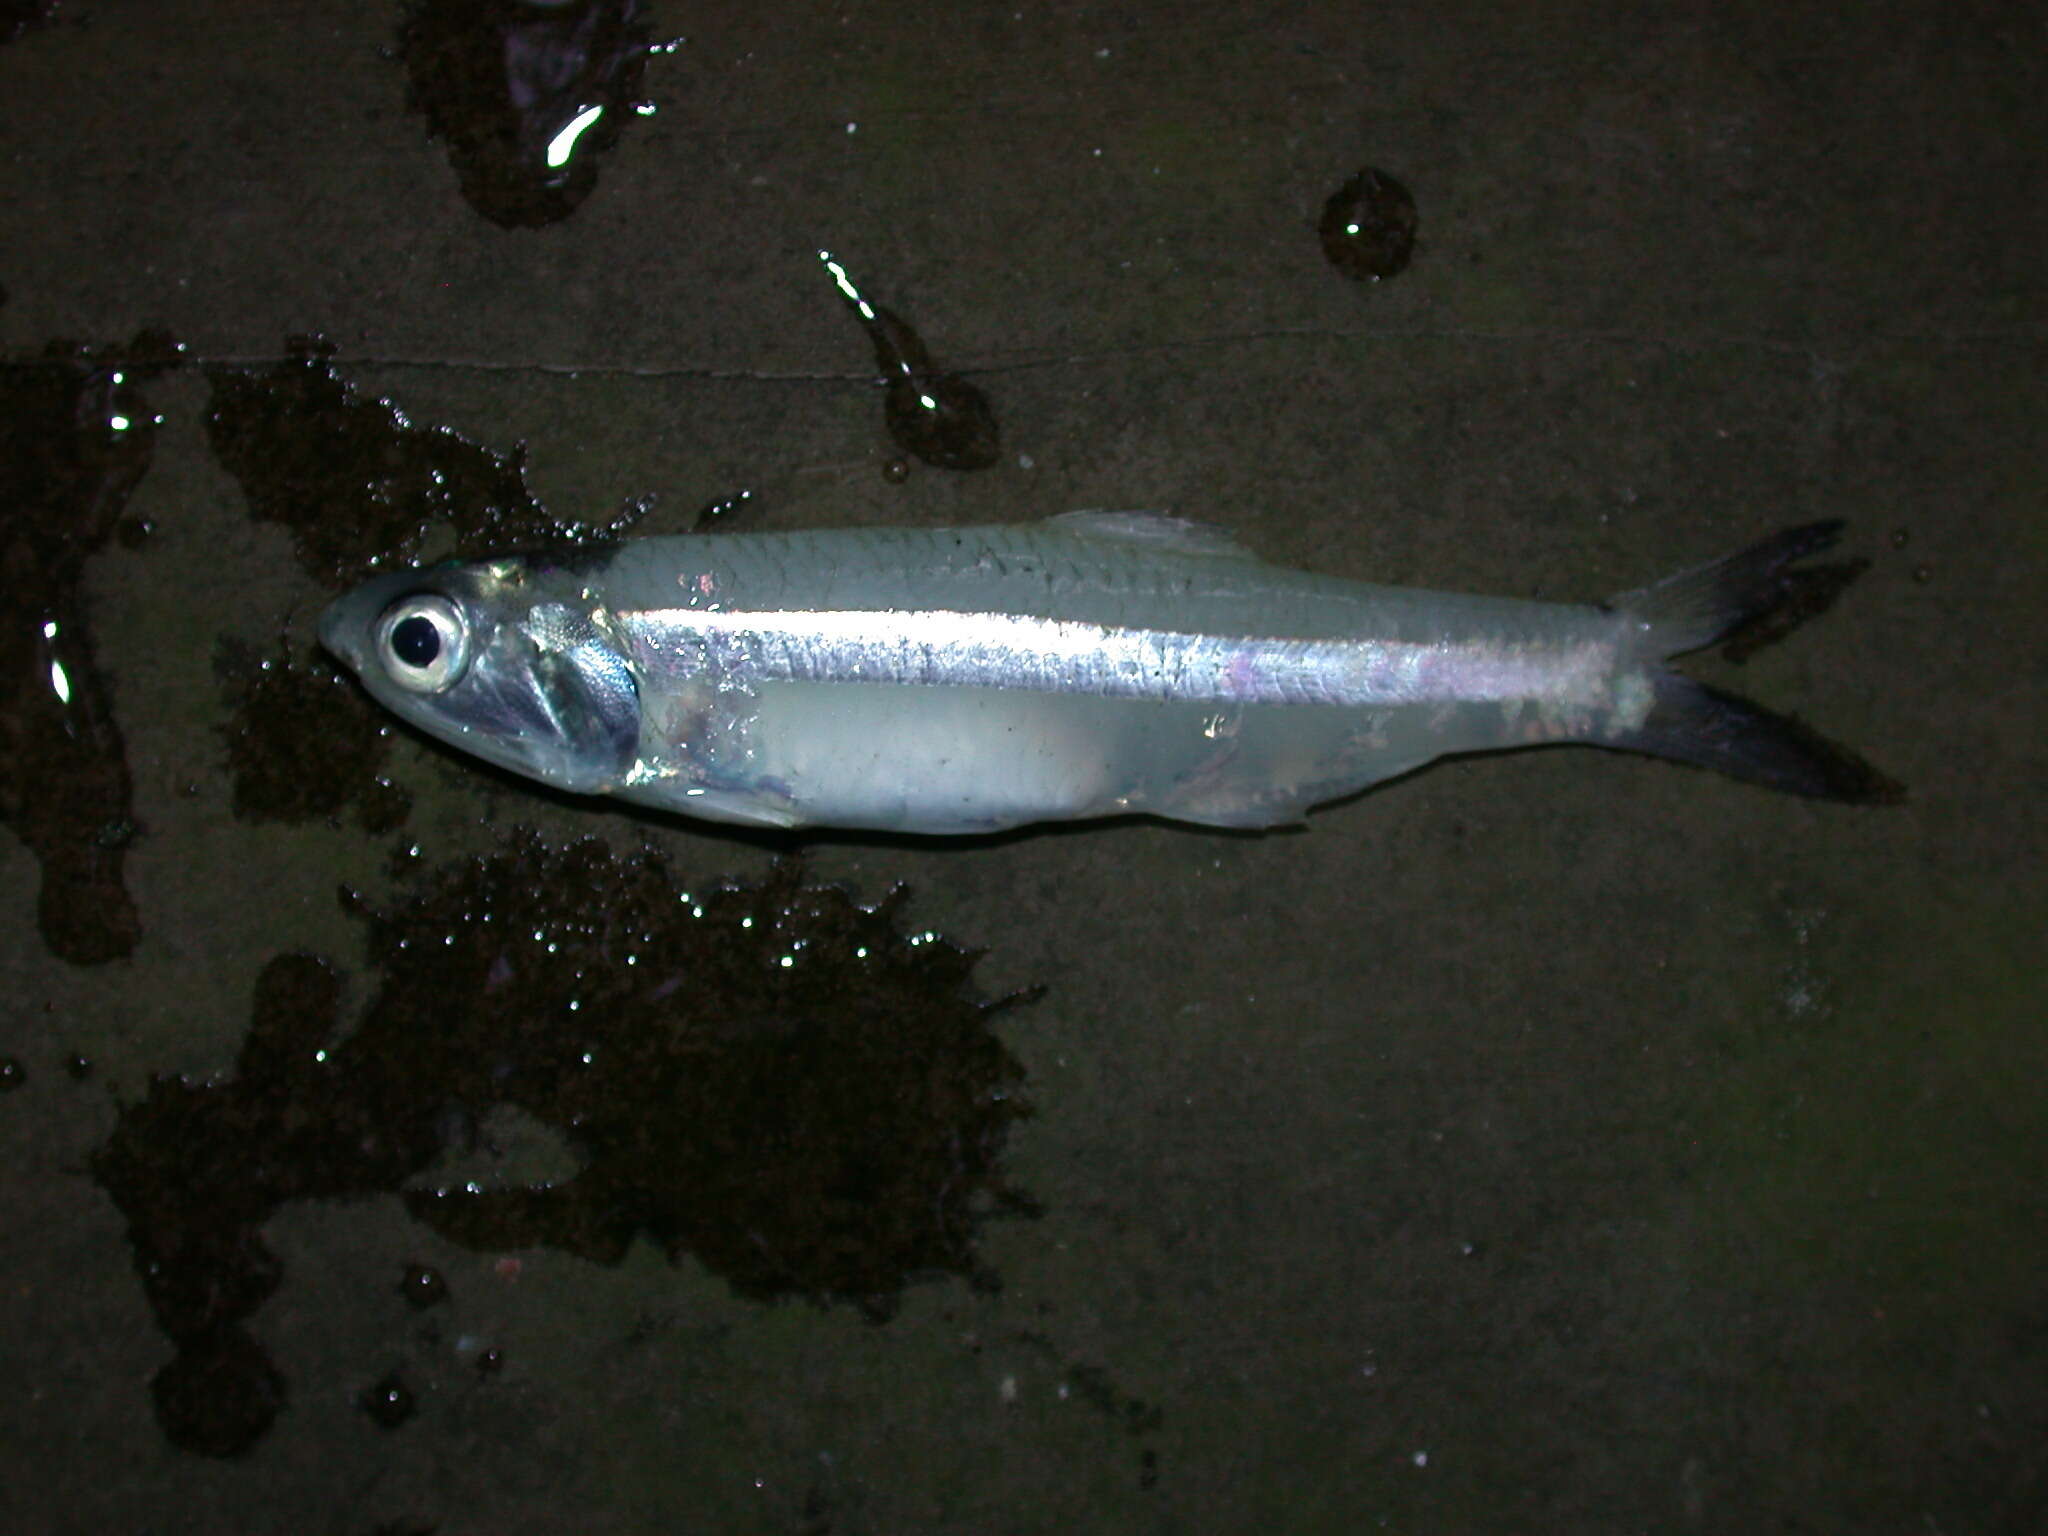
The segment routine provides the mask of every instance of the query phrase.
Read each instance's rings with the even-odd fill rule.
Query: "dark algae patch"
[[[336,588],[417,558],[430,530],[452,531],[456,555],[475,557],[515,550],[574,549],[615,538],[647,509],[643,503],[629,506],[610,524],[595,527],[550,515],[525,486],[523,444],[500,454],[445,427],[418,425],[388,398],[368,399],[333,366],[334,344],[321,337],[288,338],[286,359],[261,368],[210,367],[208,433],[217,460],[241,484],[253,517],[280,524],[291,533],[302,568],[315,580]]]
[[[991,405],[981,391],[956,375],[939,372],[919,334],[894,312],[868,303],[829,251],[818,252],[844,299],[869,335],[885,389],[884,408],[886,428],[899,448],[936,467],[962,471],[988,468],[997,462],[1000,453],[999,428]]]
[[[1418,224],[1417,206],[1408,188],[1384,172],[1368,166],[1349,179],[1326,200],[1317,229],[1325,257],[1345,276],[1362,281],[1378,281],[1396,276],[1407,267],[1412,256]]]
[[[38,926],[51,952],[76,964],[103,963],[132,953],[140,934],[139,918],[123,881],[124,852],[136,834],[126,751],[80,592],[86,564],[115,535],[128,499],[150,465],[156,421],[142,397],[142,384],[178,363],[180,348],[161,333],[143,332],[125,347],[91,348],[53,341],[40,359],[0,367],[0,700],[0,814],[41,862]]]
[[[127,1218],[137,1269],[156,1318],[179,1352],[152,1383],[159,1419],[172,1442],[199,1454],[236,1455],[259,1439],[285,1402],[285,1385],[247,1325],[284,1276],[260,1229],[286,1202],[402,1193],[409,1210],[445,1237],[481,1251],[549,1246],[612,1265],[642,1236],[678,1261],[690,1255],[748,1299],[844,1300],[881,1321],[913,1278],[950,1274],[994,1285],[975,1257],[976,1231],[989,1216],[1035,1209],[1000,1173],[1009,1125],[1026,1114],[1020,1065],[991,1030],[992,1015],[1024,997],[979,1001],[970,988],[975,954],[899,926],[902,890],[870,909],[782,864],[760,887],[682,886],[657,851],[619,858],[594,839],[555,849],[519,835],[501,852],[441,867],[387,912],[343,896],[368,925],[376,992],[350,1031],[340,1018],[341,982],[322,960],[298,953],[274,957],[257,979],[251,1026],[231,1076],[217,1083],[158,1077],[93,1157],[93,1171]],[[549,1183],[434,1176],[445,1154],[493,1156],[469,1128],[512,1112],[546,1129],[572,1153],[578,1171]],[[407,1272],[407,1294],[431,1302],[439,1288]]]
[[[638,107],[649,44],[638,0],[573,0],[548,7],[514,0],[416,0],[405,8],[398,50],[408,77],[410,105],[426,119],[430,134],[444,142],[465,198],[480,215],[505,228],[550,225],[572,214],[596,187],[598,161],[617,145],[623,126]]]

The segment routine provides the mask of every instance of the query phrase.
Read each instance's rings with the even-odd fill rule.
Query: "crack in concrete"
[[[1805,360],[1830,374],[1856,365],[1837,350],[1766,335],[1674,335],[1620,331],[1472,327],[1395,331],[1348,331],[1309,326],[1284,326],[1034,355],[1028,351],[1014,357],[949,369],[958,374],[1003,374],[1061,366],[1085,366],[1171,353],[1286,340],[1402,343],[1486,342],[1562,346],[1614,346],[1669,351],[1749,350]],[[356,353],[345,360],[352,369],[445,370],[564,377],[603,377],[657,380],[691,379],[748,383],[863,383],[878,377],[874,370],[778,370],[598,362],[580,363]],[[1883,332],[1857,338],[1847,352],[1851,355],[1889,346],[1981,347],[2048,345],[2048,325],[1998,330],[1939,332]],[[264,367],[290,360],[278,354],[187,355],[197,366]]]

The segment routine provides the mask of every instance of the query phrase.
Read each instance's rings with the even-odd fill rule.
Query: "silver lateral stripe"
[[[1163,631],[991,612],[856,610],[851,611],[674,609],[620,614],[657,660],[709,666],[739,680],[966,686],[1170,701],[1346,705],[1476,702],[1565,696],[1581,698],[1602,690],[1612,648],[1590,642],[1546,648],[1503,642],[1397,642],[1365,639],[1307,640]]]

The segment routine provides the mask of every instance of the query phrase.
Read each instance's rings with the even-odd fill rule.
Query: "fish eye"
[[[379,656],[391,680],[412,693],[432,694],[444,691],[460,679],[469,661],[469,629],[459,609],[446,599],[434,594],[414,594],[393,604],[378,621],[376,637]]]

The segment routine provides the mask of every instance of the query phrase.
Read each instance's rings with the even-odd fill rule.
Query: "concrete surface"
[[[168,327],[202,359],[274,358],[287,332],[327,331],[361,385],[497,446],[528,440],[536,491],[564,511],[657,491],[661,532],[738,485],[763,488],[754,527],[1024,519],[1079,506],[1156,506],[1229,525],[1270,558],[1373,580],[1595,598],[1804,520],[1841,516],[1874,568],[1829,616],[1720,681],[1806,716],[1910,785],[1904,808],[1814,806],[1653,761],[1566,750],[1448,763],[1264,839],[1126,824],[961,849],[834,840],[814,864],[872,896],[907,878],[916,921],[988,950],[983,981],[1051,990],[1003,1024],[1039,1111],[1011,1140],[1010,1173],[1047,1211],[986,1234],[999,1294],[933,1281],[879,1327],[846,1307],[758,1306],[648,1252],[613,1270],[542,1252],[506,1267],[430,1239],[391,1201],[291,1210],[269,1229],[287,1275],[255,1326],[294,1392],[275,1430],[242,1461],[183,1456],[155,1428],[146,1382],[167,1356],[86,1157],[153,1070],[225,1071],[263,959],[294,947],[359,958],[334,886],[378,881],[391,843],[339,828],[251,829],[228,815],[211,656],[223,633],[259,644],[324,601],[206,452],[196,371],[156,386],[165,429],[134,506],[160,533],[96,560],[89,589],[137,780],[139,952],[108,968],[68,968],[35,939],[33,859],[3,848],[5,1039],[30,1081],[0,1101],[0,1526],[10,1531],[873,1532],[2016,1532],[2048,1529],[2048,987],[2042,979],[2043,533],[2048,471],[2048,36],[2039,7],[1991,3],[1412,4],[658,7],[650,97],[576,216],[532,232],[480,220],[404,99],[389,6],[99,0],[0,50],[0,350]],[[997,403],[1006,462],[979,476],[922,469],[893,486],[865,344],[816,268],[827,244]],[[1326,266],[1312,228],[1323,197],[1368,162],[1415,190],[1422,236],[1407,274],[1363,288]],[[411,740],[394,759],[433,858],[487,844],[484,794]],[[497,1340],[507,1368],[483,1383],[390,1295],[408,1261],[446,1274],[460,1331]],[[674,822],[655,831],[684,869],[758,874],[762,848]],[[631,817],[497,795],[496,818],[634,840]],[[355,1400],[394,1361],[411,1371],[422,1411],[388,1433]]]

